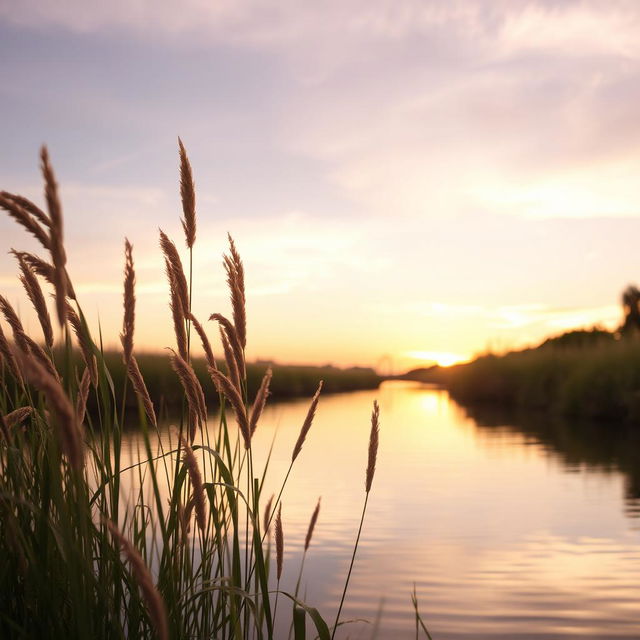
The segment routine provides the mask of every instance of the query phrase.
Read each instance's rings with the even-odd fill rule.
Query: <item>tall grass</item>
[[[254,397],[245,366],[246,329],[244,267],[232,238],[224,263],[230,290],[231,320],[217,313],[212,316],[222,336],[225,366],[219,367],[203,325],[192,314],[192,259],[196,244],[196,202],[190,163],[180,140],[182,220],[189,257],[188,270],[184,270],[177,247],[163,231],[160,238],[170,288],[176,347],[168,358],[181,389],[179,418],[171,437],[162,439],[156,425],[158,410],[142,374],[135,345],[135,266],[133,245],[124,241],[124,303],[120,370],[128,375],[113,376],[113,354],[106,354],[87,323],[67,272],[62,213],[54,173],[45,148],[41,153],[47,212],[23,197],[2,191],[0,206],[40,242],[51,260],[16,251],[22,282],[40,318],[46,346],[28,336],[8,300],[0,297],[0,308],[9,332],[0,334],[0,637],[31,638],[274,638],[277,628],[291,628],[296,638],[304,638],[308,626],[315,637],[330,640],[339,622],[339,611],[332,630],[318,610],[279,588],[282,553],[287,474],[275,499],[271,497],[265,513],[264,481],[269,468],[255,469],[251,444],[271,385],[271,371],[266,371]],[[125,410],[132,397],[136,400],[143,447],[137,458],[126,462],[122,445]],[[53,287],[59,340],[54,344],[51,322],[40,286],[42,279]],[[196,375],[191,352],[195,340],[201,340],[206,356],[209,391],[204,393],[202,370]],[[366,479],[366,505],[375,468],[378,410],[375,406]],[[292,454],[291,466],[301,454],[319,401],[319,387]],[[221,409],[218,425],[210,425],[206,401],[215,387]],[[271,576],[271,520],[276,512],[277,583]],[[305,546],[305,555],[318,514],[316,509]],[[278,598],[294,604],[276,609]],[[291,614],[290,622],[275,619]]]
[[[538,348],[499,356],[491,355],[481,357],[471,363],[452,367],[445,372],[444,381],[453,397],[464,403],[496,403],[515,407],[544,410],[554,414],[592,419],[603,419],[634,422],[640,421],[640,342],[636,335],[618,340],[606,340],[575,346],[544,345]]]
[[[324,382],[323,387],[323,394],[377,388],[382,379],[370,368],[341,368],[330,366],[283,365],[276,363],[258,362],[260,363],[246,362],[246,381],[249,397],[253,398],[258,392],[267,370],[271,369],[273,373],[269,388],[269,397],[271,401],[298,397],[309,397],[313,395],[321,378]],[[180,415],[183,392],[169,361],[165,354],[148,352],[137,352],[136,358],[144,378],[149,393],[159,414]],[[210,409],[219,406],[219,396],[207,369],[210,358],[192,354],[190,361],[194,371],[203,389],[207,405]],[[123,363],[121,354],[113,350],[105,350],[104,355],[105,363],[115,384],[120,388],[126,375],[126,368]],[[128,395],[127,410],[135,413],[136,401],[134,396]],[[223,372],[227,371],[224,359],[217,365]],[[199,340],[197,332],[191,333]],[[94,410],[93,401],[90,408]],[[213,335],[217,334],[217,327]]]

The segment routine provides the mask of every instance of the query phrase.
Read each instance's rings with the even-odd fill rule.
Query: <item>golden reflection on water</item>
[[[506,424],[490,429],[480,427],[442,391],[410,383],[385,383],[379,390],[326,396],[320,402],[316,419],[290,478],[283,500],[285,559],[282,588],[292,589],[297,577],[306,528],[318,496],[322,496],[321,512],[306,562],[303,592],[308,602],[318,607],[329,622],[334,619],[362,507],[371,406],[376,397],[382,407],[379,457],[365,527],[342,619],[363,618],[370,620],[346,626],[340,637],[369,638],[379,606],[383,606],[379,637],[411,637],[414,627],[410,596],[414,581],[425,620],[435,638],[478,638],[639,637],[640,619],[636,603],[640,577],[640,541],[623,503],[625,481],[621,472],[567,464],[543,442]],[[255,468],[262,468],[275,437],[266,492],[277,491],[286,469],[309,401],[299,400],[268,406],[253,440]],[[136,438],[132,435],[130,452],[135,456]],[[218,424],[214,415],[209,422],[211,430]]]

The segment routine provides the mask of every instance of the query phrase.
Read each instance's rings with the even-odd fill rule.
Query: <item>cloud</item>
[[[485,56],[509,58],[517,54],[543,51],[574,55],[610,53],[637,57],[639,44],[636,36],[640,10],[633,0],[620,0],[603,5],[595,0],[579,3],[550,1],[502,0],[331,0],[321,3],[304,0],[218,0],[214,2],[188,0],[178,3],[141,0],[134,3],[122,0],[99,4],[73,0],[23,0],[19,3],[3,0],[0,4],[0,21],[20,27],[60,27],[79,33],[113,32],[117,30],[150,40],[157,39],[201,45],[205,43],[224,43],[277,50],[292,58],[322,55],[325,60],[335,60],[336,51],[343,61],[360,59],[368,47],[420,38],[432,40],[439,50],[479,49]]]
[[[593,325],[602,322],[608,326],[613,320],[619,321],[621,314],[621,307],[617,305],[606,305],[590,307],[572,307],[558,308],[539,302],[497,306],[456,304],[441,302],[411,302],[404,305],[383,306],[377,307],[375,312],[396,315],[409,314],[426,318],[446,319],[455,318],[470,318],[481,319],[498,328],[515,328],[540,323],[563,328],[573,326]]]
[[[604,5],[596,0],[576,2],[513,0],[328,0],[320,4],[309,0],[219,0],[213,2],[186,0],[180,3],[140,0],[134,3],[122,0],[99,4],[73,0],[23,0],[19,3],[3,0],[0,4],[0,19],[9,24],[38,28],[55,26],[82,33],[91,33],[118,30],[136,34],[147,39],[184,38],[192,43],[231,42],[235,44],[285,49],[300,43],[334,43],[322,53],[330,58],[335,50],[353,52],[367,44],[393,43],[418,37],[439,40],[442,48],[447,40],[464,38],[485,53],[492,52],[494,57],[510,57],[515,54],[542,51],[575,55],[610,53],[637,57],[639,46],[636,28],[640,19],[640,10],[634,0],[618,0]],[[309,55],[311,51],[298,51],[298,55]]]
[[[340,62],[309,60],[303,51],[291,51],[304,69],[315,69],[315,81],[292,93],[290,113],[281,133],[294,153],[322,160],[332,181],[369,214],[402,216],[450,216],[479,210],[537,217],[634,216],[640,209],[640,199],[633,185],[640,170],[640,124],[634,112],[640,77],[636,32],[640,8],[629,3],[617,3],[611,14],[596,3],[581,3],[579,8],[550,3],[474,4],[452,3],[459,11],[430,3],[431,18],[383,31],[386,37],[358,33],[346,54],[341,48],[341,29],[330,49]]]
[[[535,305],[520,305],[509,307],[501,307],[488,313],[489,326],[498,329],[519,329],[527,327],[531,328],[536,327],[545,331],[555,332],[579,328],[589,328],[596,325],[609,329],[613,329],[619,326],[621,318],[621,308],[616,305],[609,305],[587,308],[574,308],[558,309],[539,304]]]
[[[15,26],[44,29],[56,27],[83,34],[100,33],[103,38],[127,37],[141,43],[160,42],[179,51],[196,47],[204,56],[185,58],[183,67],[194,80],[184,87],[194,98],[177,105],[154,93],[162,81],[151,83],[154,107],[131,88],[119,99],[118,92],[105,91],[81,98],[86,112],[123,123],[131,122],[148,134],[179,122],[178,108],[194,117],[193,132],[213,132],[211,120],[224,121],[228,131],[214,130],[227,156],[234,147],[224,141],[225,135],[265,146],[262,167],[273,166],[273,156],[311,159],[332,185],[365,215],[439,217],[484,211],[530,216],[635,216],[640,208],[634,185],[639,166],[640,125],[634,107],[640,97],[640,6],[631,1],[565,3],[561,2],[376,0],[330,1],[326,3],[188,0],[181,4],[148,1],[103,3],[25,1],[0,3],[0,20]],[[278,87],[239,93],[232,112],[246,114],[235,121],[214,107],[221,100],[201,89],[193,95],[196,79],[205,76],[209,53],[218,59],[240,49],[260,58],[270,70],[266,82]],[[245,70],[236,59],[227,59],[238,75],[219,78],[218,96],[235,95],[237,85],[259,82],[258,69]],[[136,152],[103,158],[95,165],[100,172],[131,162]],[[262,105],[266,115],[250,118],[245,112],[247,102]],[[267,141],[264,131],[274,132]]]
[[[473,334],[474,340],[483,335],[485,340],[489,338],[499,339],[504,349],[535,345],[549,336],[567,331],[597,326],[609,330],[614,330],[620,326],[622,319],[622,308],[617,305],[604,305],[588,307],[570,307],[560,308],[541,303],[524,303],[513,305],[465,305],[436,302],[399,305],[375,305],[372,314],[401,319],[409,327],[422,327],[422,345],[432,345],[434,349],[445,344],[457,345],[458,350],[463,345],[471,351],[473,342],[465,339],[464,334]],[[413,329],[411,338],[416,344],[420,334]],[[443,334],[442,327],[447,327]]]
[[[640,12],[636,2],[613,2],[604,7],[600,2],[585,2],[545,3],[526,3],[520,11],[508,12],[500,30],[498,48],[501,55],[507,56],[542,51],[555,55],[559,54],[578,57],[598,55],[613,55],[637,59],[640,54],[640,40],[637,35],[640,24]]]
[[[219,0],[215,3],[198,0],[186,0],[180,4],[142,0],[135,3],[118,0],[103,5],[89,5],[79,0],[68,0],[60,2],[29,0],[17,4],[5,0],[0,6],[0,17],[15,24],[35,26],[48,25],[61,26],[74,31],[93,32],[114,27],[164,36],[204,31],[217,38],[244,42],[280,44],[291,41],[303,41],[311,34],[316,35],[333,33],[340,36],[394,39],[453,21],[473,22],[482,12],[482,8],[469,2],[449,3],[439,1],[426,3],[415,0],[376,0],[372,2],[330,0],[319,5],[315,2],[291,0],[266,1],[254,0]]]

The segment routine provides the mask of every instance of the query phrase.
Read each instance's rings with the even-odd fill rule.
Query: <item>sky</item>
[[[116,346],[121,325],[123,249],[125,235],[133,244],[137,278],[136,349],[151,351],[174,345],[158,228],[172,237],[189,263],[180,222],[177,136],[184,140],[193,168],[197,197],[197,238],[193,256],[194,312],[203,322],[214,312],[230,313],[221,260],[230,231],[243,258],[247,275],[248,357],[284,362],[374,366],[392,370],[536,344],[547,336],[578,327],[617,327],[621,321],[620,294],[626,285],[640,280],[640,115],[640,4],[634,1],[402,0],[202,0],[160,1],[0,0],[0,188],[43,201],[37,151],[46,142],[60,183],[70,274],[90,324],[101,327],[106,345]],[[9,248],[36,250],[36,244],[8,216],[0,217],[0,292],[10,299],[34,334],[39,330],[19,286]]]

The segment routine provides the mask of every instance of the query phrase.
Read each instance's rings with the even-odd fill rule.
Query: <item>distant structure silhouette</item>
[[[379,375],[386,376],[394,376],[394,366],[393,359],[390,354],[383,354],[378,360],[376,364],[375,369]]]
[[[634,285],[628,285],[622,293],[622,301],[625,317],[624,322],[621,328],[622,332],[627,333],[640,330],[640,290]]]

